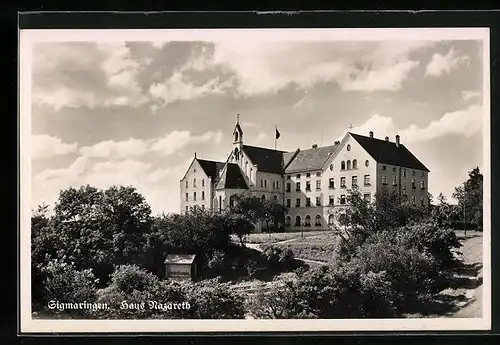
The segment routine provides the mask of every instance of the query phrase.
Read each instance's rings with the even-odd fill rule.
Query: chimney
[[[399,147],[400,145],[400,136],[398,135],[395,136],[396,140],[396,146]]]
[[[369,137],[372,138],[373,138],[373,131],[370,131],[369,133]]]
[[[196,160],[197,156],[196,151],[194,154],[194,157]]]
[[[316,148],[319,146],[317,144],[313,144],[312,147],[312,148]]]
[[[389,137],[387,135],[385,138],[386,143],[387,142],[389,141]]]

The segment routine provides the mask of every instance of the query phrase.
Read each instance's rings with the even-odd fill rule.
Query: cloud
[[[255,140],[255,142],[260,143],[261,143],[267,139],[268,137],[268,136],[265,132],[261,131],[260,131],[257,136]]]
[[[396,91],[401,88],[403,80],[407,79],[409,73],[419,65],[419,62],[415,61],[405,61],[393,65],[381,67],[380,69],[374,70],[359,70],[354,78],[349,78],[343,83],[342,87],[344,90],[359,91],[366,91],[370,92],[378,90]]]
[[[222,141],[222,131],[214,132],[208,132],[198,136],[192,136],[189,131],[173,131],[164,137],[160,139],[155,140],[149,148],[153,151],[158,152],[164,155],[170,155],[189,145],[193,144],[202,143],[206,143],[212,141],[217,144]]]
[[[35,159],[51,158],[51,157],[70,154],[77,151],[77,143],[70,143],[72,144],[65,143],[59,138],[54,137],[47,135],[32,135],[30,145],[31,153],[31,157]]]
[[[178,165],[167,168],[155,168],[153,164],[131,159],[118,162],[93,162],[85,157],[80,157],[67,168],[63,169],[48,169],[41,172],[33,178],[32,195],[32,208],[44,202],[51,205],[57,200],[60,190],[66,189],[71,186],[77,188],[83,185],[88,184],[101,189],[106,189],[114,185],[134,186],[143,195],[155,214],[161,212],[179,212],[179,199],[171,195],[180,195],[179,178],[187,167],[191,159]]]
[[[469,137],[481,131],[482,127],[482,107],[474,104],[465,109],[447,113],[437,120],[431,122],[425,127],[419,127],[412,125],[403,129],[397,129],[392,118],[377,114],[373,115],[363,124],[352,129],[351,131],[363,135],[368,135],[369,131],[373,131],[375,137],[382,138],[386,136],[393,138],[397,134],[399,134],[403,142],[416,142],[432,140],[445,135],[452,134],[458,134]]]
[[[261,126],[261,125],[256,123],[250,122],[245,122],[241,123],[242,128],[260,128]]]
[[[457,56],[457,51],[451,48],[446,55],[442,55],[438,53],[433,54],[432,59],[426,67],[425,75],[427,76],[438,77],[442,75],[449,74],[452,70],[456,68],[461,64],[468,61],[468,57],[464,56]]]
[[[310,95],[306,95],[298,101],[292,105],[292,109],[298,109],[303,107],[305,103],[306,102],[310,99]]]
[[[466,91],[462,91],[462,97],[465,102],[473,101],[474,100],[481,96],[481,92],[480,91],[468,90]]]
[[[103,157],[110,157],[120,159],[139,156],[144,155],[148,152],[148,146],[146,142],[138,139],[131,138],[125,141],[104,141],[91,146],[81,147],[80,152],[83,156],[92,158]]]
[[[48,104],[58,110],[64,107],[75,107],[86,106],[92,108],[103,106],[119,105],[124,106],[137,106],[146,102],[147,98],[142,92],[136,80],[141,65],[134,59],[128,46],[124,43],[113,43],[99,44],[87,42],[72,43],[68,42],[38,43],[34,48],[32,69],[33,73],[33,84],[32,99],[34,103]]]

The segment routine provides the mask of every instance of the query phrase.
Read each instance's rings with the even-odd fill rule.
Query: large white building
[[[181,191],[181,211],[186,211],[193,207],[197,207],[218,212],[232,205],[232,195],[245,192],[263,199],[270,199],[285,203],[288,209],[285,222],[287,228],[291,231],[302,229],[326,229],[336,221],[344,208],[349,189],[356,185],[366,200],[373,200],[376,192],[385,189],[396,191],[402,199],[424,206],[428,205],[428,170],[400,141],[399,135],[391,142],[387,136],[383,140],[375,138],[372,131],[366,136],[347,132],[342,139],[329,146],[319,147],[315,145],[309,149],[286,152],[267,148],[244,145],[242,128],[237,120],[233,133],[233,146],[225,163],[199,159],[195,156],[180,183]]]

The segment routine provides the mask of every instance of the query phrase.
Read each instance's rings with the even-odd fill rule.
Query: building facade
[[[181,211],[186,211],[193,207],[197,207],[218,212],[232,205],[232,196],[245,192],[264,200],[274,200],[284,204],[288,210],[285,220],[286,227],[289,231],[324,229],[331,227],[337,222],[346,206],[349,190],[356,186],[366,200],[373,201],[377,192],[384,189],[398,193],[402,201],[407,201],[426,207],[429,202],[427,189],[429,171],[400,141],[400,137],[396,136],[393,142],[386,136],[383,140],[375,138],[372,131],[366,136],[347,132],[342,139],[328,146],[319,147],[315,145],[308,149],[288,152],[253,146],[245,145],[243,139],[243,131],[238,120],[233,133],[233,145],[226,162],[207,161],[194,158],[184,177],[180,180],[181,194]]]

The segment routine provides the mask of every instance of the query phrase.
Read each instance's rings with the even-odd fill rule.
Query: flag
[[[276,129],[275,138],[278,139],[280,138],[280,133],[277,129],[276,127]]]

